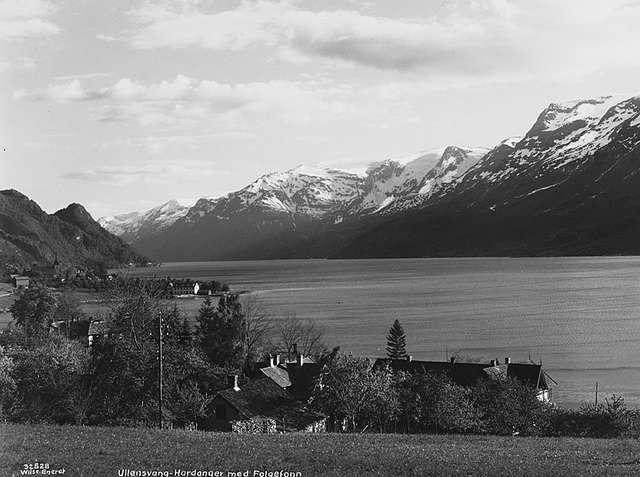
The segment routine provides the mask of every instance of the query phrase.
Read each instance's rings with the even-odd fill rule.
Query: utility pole
[[[598,382],[596,382],[595,385],[595,404],[597,407],[598,401]]]
[[[159,313],[158,321],[159,323],[158,334],[159,332],[158,349],[159,362],[158,375],[158,381],[159,385],[158,390],[159,428],[162,429],[163,427],[162,412],[163,390],[163,353],[162,318],[162,313]]]

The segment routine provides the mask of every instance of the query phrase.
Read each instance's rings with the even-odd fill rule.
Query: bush
[[[61,424],[69,423],[82,424],[86,421],[86,412],[89,404],[90,394],[86,388],[86,375],[88,360],[88,350],[78,343],[61,338],[57,338],[31,349],[19,348],[12,351],[13,366],[11,376],[15,383],[15,390],[9,411],[12,420],[18,422],[49,422]]]
[[[551,428],[549,434],[555,436],[595,437],[600,438],[625,437],[634,438],[640,437],[640,411],[628,409],[622,397],[614,394],[610,399],[605,399],[605,403],[585,403],[578,410],[568,409],[555,409],[550,418]]]
[[[436,432],[457,433],[472,433],[479,432],[482,428],[481,414],[474,404],[473,394],[472,390],[454,384],[446,383],[440,388],[436,402],[429,420],[435,428]]]

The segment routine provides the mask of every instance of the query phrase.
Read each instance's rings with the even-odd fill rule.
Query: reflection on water
[[[328,343],[340,345],[343,350],[363,355],[378,356],[384,353],[386,332],[394,319],[398,317],[407,332],[407,348],[416,359],[444,359],[454,351],[463,350],[467,354],[487,360],[509,356],[515,361],[542,360],[547,371],[559,384],[554,390],[554,401],[569,406],[593,397],[594,382],[598,381],[600,394],[622,393],[629,404],[640,405],[640,257],[602,257],[598,258],[484,258],[346,260],[297,260],[170,263],[159,269],[140,269],[131,273],[222,280],[236,289],[254,290],[264,306],[273,311],[295,311],[299,317],[315,320],[324,327]]]

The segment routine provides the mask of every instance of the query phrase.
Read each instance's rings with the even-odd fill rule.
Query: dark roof
[[[323,369],[323,365],[316,363],[306,363],[301,366],[293,365],[289,364],[287,368],[289,379],[292,384],[292,390],[298,398],[308,397],[313,390]]]
[[[288,370],[284,369],[279,366],[268,366],[260,369],[260,371],[267,377],[271,379],[282,388],[286,388],[292,385],[290,379]]]
[[[513,363],[508,364],[508,376],[515,378],[526,384],[533,386],[539,389],[549,389],[549,387],[545,376],[546,376],[541,364]]]
[[[218,395],[225,400],[241,414],[243,418],[250,418],[258,415],[262,415],[282,405],[292,403],[293,399],[287,392],[270,378],[265,377],[248,382],[241,386],[239,392],[231,388],[219,392]]]
[[[525,384],[538,389],[549,389],[545,378],[545,374],[540,364],[528,363],[513,363],[494,366],[483,363],[459,363],[411,360],[393,360],[386,358],[378,358],[374,364],[373,369],[379,369],[388,365],[395,371],[402,371],[410,373],[425,373],[446,374],[457,384],[464,386],[471,386],[488,377],[492,379],[502,379],[506,377],[516,378]]]

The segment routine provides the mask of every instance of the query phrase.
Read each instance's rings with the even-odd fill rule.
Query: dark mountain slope
[[[52,264],[56,259],[64,267],[73,266],[92,267],[100,263],[112,266],[131,262],[141,263],[147,260],[135,252],[119,238],[109,233],[93,220],[86,210],[80,204],[72,204],[67,208],[50,215],[45,212],[32,200],[15,190],[0,191],[0,264],[15,266],[19,268],[36,264],[41,265]]]

